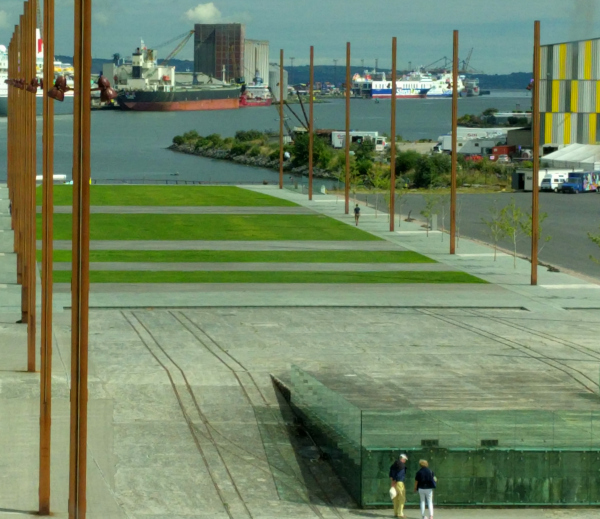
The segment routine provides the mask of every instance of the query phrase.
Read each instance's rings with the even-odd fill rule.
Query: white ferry
[[[432,78],[432,87],[427,94],[427,98],[452,98],[453,92],[453,74],[451,73],[443,72],[445,73],[439,74]],[[465,76],[462,75],[458,77],[458,93],[460,97],[465,92]]]
[[[392,97],[392,82],[386,76],[384,72],[379,73],[366,71],[363,77],[357,73],[353,78],[352,89],[355,96],[368,98],[383,99]],[[414,72],[401,78],[396,81],[396,96],[399,99],[412,98],[425,98],[433,85],[433,81],[430,75]]]
[[[6,46],[0,44],[0,116],[7,116],[8,110],[8,86],[5,82],[8,77],[8,50]],[[43,78],[43,69],[44,65],[43,50],[43,44],[39,29],[36,29],[36,74],[39,80]],[[55,115],[73,114],[73,91],[71,90],[65,94],[65,98],[63,102],[54,102]],[[55,75],[62,75],[67,78],[68,84],[72,84],[73,67],[69,64],[64,64],[58,60],[53,62]],[[42,115],[43,105],[43,98],[44,92],[39,88],[36,95],[37,99],[36,108],[37,115]]]

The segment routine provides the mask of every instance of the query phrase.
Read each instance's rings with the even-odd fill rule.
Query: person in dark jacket
[[[429,511],[429,518],[433,519],[433,489],[436,488],[436,482],[437,480],[433,472],[429,469],[427,460],[420,460],[419,462],[420,468],[415,477],[415,492],[419,492],[421,514],[423,519],[427,519],[425,512],[426,506]]]
[[[404,518],[405,516],[403,511],[406,500],[405,480],[406,474],[406,462],[408,459],[406,454],[401,454],[398,460],[394,462],[390,468],[389,474],[391,487],[396,489],[397,494],[393,501],[395,517],[400,517]]]

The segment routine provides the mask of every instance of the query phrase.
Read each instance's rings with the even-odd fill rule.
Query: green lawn
[[[349,225],[321,215],[188,215],[124,214],[91,214],[90,240],[279,240],[309,240],[332,241],[344,240],[363,241],[381,241],[378,237]],[[71,214],[54,214],[54,240],[71,240]],[[40,240],[42,231],[41,215],[37,214],[37,233]]]
[[[209,250],[193,251],[102,251],[91,250],[90,255],[90,262],[236,262],[273,262],[286,263],[290,262],[307,263],[436,263],[435,261],[420,254],[410,251],[213,251]],[[72,258],[71,251],[61,250],[54,250],[54,262],[70,262]],[[41,261],[41,251],[38,251],[38,260]]]
[[[480,279],[462,272],[307,272],[286,272],[274,271],[270,272],[254,271],[222,271],[218,272],[200,271],[187,272],[171,271],[90,271],[90,282],[95,283],[339,283],[422,283],[437,284],[460,283],[487,283]],[[55,271],[53,274],[55,283],[66,283],[71,281],[71,271]]]
[[[91,185],[90,189],[91,205],[102,206],[245,206],[277,206],[296,207],[297,204],[285,200],[233,186],[183,186],[175,185],[171,186],[103,185]],[[54,205],[72,205],[72,185],[54,186]],[[37,187],[37,204],[42,205],[42,187]]]

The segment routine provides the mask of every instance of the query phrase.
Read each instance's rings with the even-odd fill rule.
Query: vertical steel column
[[[72,285],[72,313],[71,386],[69,499],[69,519],[86,519],[87,417],[88,389],[88,329],[89,307],[89,203],[91,108],[90,76],[91,72],[91,0],[76,0],[74,17],[75,35],[74,67],[75,73],[73,169],[73,183]]]
[[[20,168],[21,184],[21,222],[20,245],[22,253],[22,273],[21,296],[21,323],[25,324],[29,324],[28,313],[29,300],[28,291],[29,278],[28,273],[29,267],[28,263],[29,259],[28,242],[28,215],[27,211],[28,205],[28,161],[26,149],[26,144],[28,132],[28,113],[24,90],[17,89],[17,93],[19,106],[19,115],[18,119],[20,124],[19,139]],[[26,45],[27,33],[25,16],[24,14],[19,17],[19,56],[18,79],[24,78],[27,69],[26,64]]]
[[[24,90],[24,94],[28,109],[28,119],[27,154],[29,165],[27,172],[28,205],[27,210],[29,221],[28,244],[28,295],[29,299],[28,306],[28,343],[27,347],[28,357],[28,372],[36,372],[36,275],[37,271],[36,264],[36,176],[37,172],[36,161],[36,142],[37,138],[36,127],[36,94]],[[37,47],[36,32],[36,7],[35,0],[29,0],[26,4],[27,12],[26,16],[28,31],[26,42],[28,56],[27,67],[25,76],[27,83],[36,77],[36,51]]]
[[[351,92],[347,86],[346,93],[345,122],[345,184],[344,188],[345,204],[345,214],[349,214],[349,203],[350,181],[350,96]],[[346,51],[346,83],[348,86],[351,75],[351,67],[350,63],[351,59],[351,46],[350,42],[347,42]]]
[[[532,110],[533,164],[532,210],[531,263],[531,285],[537,285],[538,275],[537,269],[538,263],[539,227],[539,182],[540,150],[540,77],[541,69],[540,26],[540,21],[535,21],[534,26],[534,57],[533,61],[534,73],[534,80],[532,101],[533,105]]]
[[[14,206],[15,199],[14,166],[14,135],[12,132],[12,125],[14,118],[14,108],[13,104],[14,98],[14,88],[7,87],[7,175],[7,184],[9,195],[9,199],[11,206],[11,229],[15,229]],[[13,54],[15,35],[14,32],[8,46],[8,78],[14,78],[13,71]]]
[[[23,289],[24,276],[23,225],[23,172],[22,133],[24,128],[23,124],[17,124],[17,120],[22,122],[23,118],[21,96],[21,92],[17,87],[12,89],[12,104],[13,110],[11,118],[11,127],[13,135],[14,157],[13,168],[15,179],[15,200],[13,211],[15,225],[14,238],[14,249],[17,254],[17,281],[21,286],[21,318],[20,322],[26,323],[26,316],[23,311],[25,307],[25,301]],[[13,59],[12,78],[18,78],[20,76],[21,26],[17,25],[15,28],[13,42]]]
[[[279,115],[280,119],[279,124],[279,136],[280,154],[279,158],[280,162],[279,167],[279,188],[283,190],[283,176],[284,154],[284,140],[283,136],[284,126],[284,76],[284,50],[280,48],[280,67],[279,90]]]
[[[395,200],[395,174],[396,152],[396,109],[397,87],[397,38],[393,36],[392,41],[392,87],[391,110],[391,144],[390,167],[390,201],[389,205],[390,227],[390,232],[394,232]]]
[[[54,129],[54,101],[43,91],[43,190],[42,243],[42,302],[41,335],[40,426],[39,504],[39,515],[50,515],[51,449],[51,395],[52,348],[53,256],[53,191]],[[44,0],[44,71],[43,84],[47,90],[54,81],[54,69],[48,65],[54,61],[54,0]]]
[[[308,199],[312,201],[313,189],[313,159],[314,137],[314,47],[310,46],[310,76],[309,97],[310,95],[309,104],[309,166]]]
[[[458,76],[459,60],[458,56],[459,48],[459,31],[455,30],[453,34],[453,86],[452,109],[452,143],[451,166],[451,185],[450,208],[450,254],[456,254],[456,206],[457,194],[456,190],[457,176],[457,135],[458,129]]]

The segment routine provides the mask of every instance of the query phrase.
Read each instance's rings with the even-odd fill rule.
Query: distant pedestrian
[[[358,204],[357,203],[354,209],[355,225],[358,226],[359,219],[360,215],[360,209]]]
[[[393,499],[394,513],[395,517],[399,517],[404,518],[404,507],[406,500],[405,478],[406,474],[406,462],[408,459],[406,454],[401,454],[398,460],[394,462],[390,468],[389,474],[391,487],[395,489],[396,495]]]
[[[420,468],[415,477],[415,492],[419,492],[421,514],[423,519],[426,519],[425,510],[427,506],[429,513],[429,518],[433,519],[433,514],[434,510],[433,503],[433,489],[435,489],[437,480],[433,472],[428,467],[428,463],[425,459],[419,461]]]

